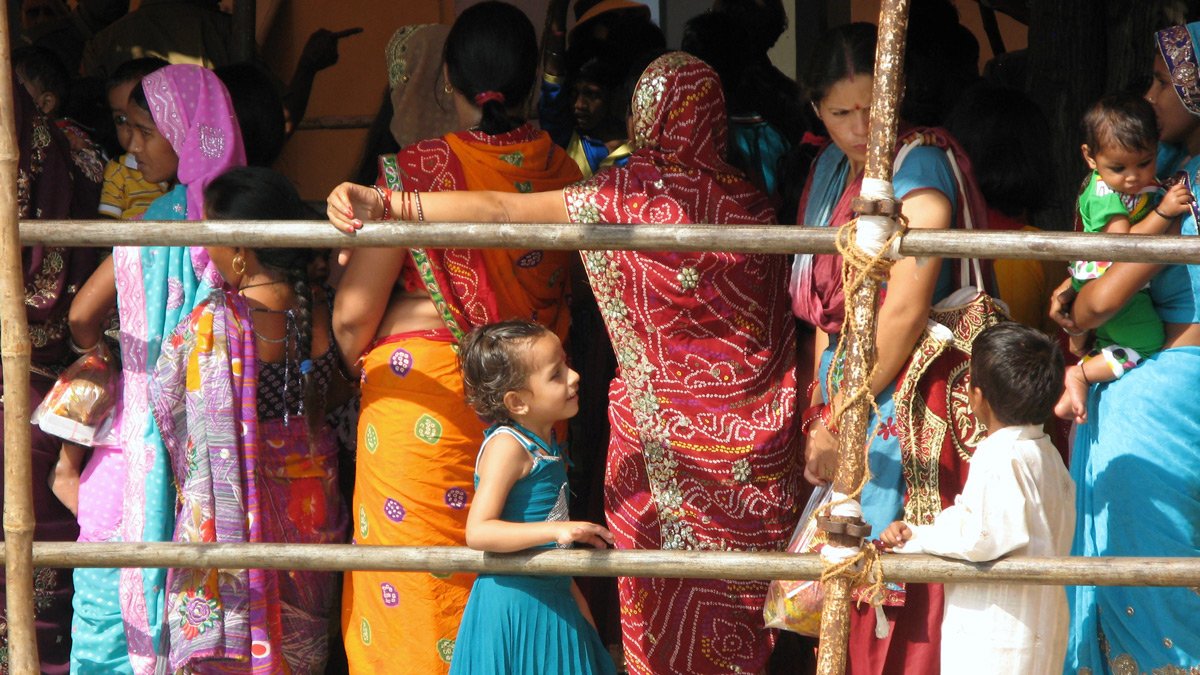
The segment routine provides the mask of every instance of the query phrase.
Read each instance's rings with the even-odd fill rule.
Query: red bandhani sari
[[[607,516],[620,548],[739,550],[782,550],[795,524],[800,465],[795,420],[794,328],[786,294],[787,260],[783,255],[585,251],[585,264],[621,368],[610,390],[612,427],[605,490]],[[637,150],[624,168],[611,168],[565,191],[568,214],[574,223],[773,223],[768,199],[721,159],[726,139],[725,109],[719,81],[709,66],[678,51],[659,58],[643,73],[633,96]],[[619,579],[625,656],[630,673],[719,673],[763,671],[773,646],[773,634],[763,626],[762,609],[767,582],[624,578]]]

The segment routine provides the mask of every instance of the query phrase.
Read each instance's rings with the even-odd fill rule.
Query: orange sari
[[[485,425],[466,404],[455,349],[456,340],[474,327],[510,318],[527,318],[540,322],[565,339],[570,317],[564,299],[569,252],[451,249],[413,249],[410,261],[446,324],[443,330],[392,335],[373,346],[364,357],[357,475],[352,509],[356,545],[463,546],[475,464]],[[400,658],[405,673],[447,673],[459,624],[475,575],[459,574],[439,577],[425,573],[350,572],[345,578],[342,626],[351,672],[395,672]],[[410,146],[397,155],[381,158],[381,183],[394,189],[531,191],[558,189],[580,178],[576,165],[542,133],[527,126],[493,138],[477,132],[462,132]]]

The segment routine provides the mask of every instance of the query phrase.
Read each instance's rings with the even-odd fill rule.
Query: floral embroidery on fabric
[[[388,607],[395,607],[399,605],[400,598],[397,590],[393,584],[384,581],[381,585],[381,599],[384,605]]]
[[[225,139],[222,131],[214,127],[203,124],[197,125],[199,139],[199,147],[202,154],[211,159],[218,159],[223,156],[225,147]]]
[[[44,248],[41,266],[30,283],[25,286],[25,304],[31,307],[42,309],[49,307],[58,299],[58,295],[61,289],[58,279],[64,268],[63,249],[56,247]]]
[[[389,360],[389,364],[392,371],[399,377],[404,377],[408,375],[412,368],[413,364],[413,357],[411,353],[401,348],[399,348],[394,351]]]
[[[526,194],[531,193],[534,191],[532,183],[528,181],[518,181],[514,183],[514,187],[516,192]]]
[[[291,482],[287,507],[289,521],[302,533],[308,536],[316,535],[323,528],[327,521],[328,506],[323,484],[319,478],[293,478]]]
[[[440,657],[447,664],[451,663],[454,651],[455,641],[451,639],[444,639],[438,640],[436,647]]]
[[[406,515],[406,510],[400,502],[393,498],[387,498],[384,503],[383,510],[386,517],[390,520],[397,523],[402,522]]]
[[[443,431],[442,425],[433,417],[427,414],[423,414],[417,421],[415,425],[414,432],[415,436],[421,440],[432,445],[438,443],[441,438]]]
[[[445,492],[445,502],[451,509],[460,510],[466,507],[468,497],[468,493],[463,489],[459,487],[452,487]]]
[[[367,423],[364,434],[365,448],[373,455],[378,449],[380,440],[378,431],[373,424]]]
[[[681,288],[684,292],[695,290],[699,283],[699,274],[696,268],[691,266],[682,268],[676,276]]]
[[[514,152],[505,154],[500,156],[500,159],[513,165],[513,166],[520,167],[524,165],[524,154],[519,151],[514,151]]]
[[[1189,31],[1186,26],[1174,26],[1156,33],[1159,49],[1171,74],[1173,83],[1180,98],[1187,109],[1194,115],[1200,115],[1200,66],[1197,62],[1196,54]]]
[[[193,589],[186,592],[178,604],[178,613],[180,617],[180,627],[183,635],[190,640],[194,639],[205,633],[214,626],[221,616],[220,604],[216,598],[201,596],[198,591]]]
[[[543,250],[533,250],[520,257],[517,261],[517,266],[526,269],[535,267],[540,264],[544,256]]]

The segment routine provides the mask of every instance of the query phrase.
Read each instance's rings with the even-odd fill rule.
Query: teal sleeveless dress
[[[512,673],[579,674],[615,675],[615,666],[595,629],[584,618],[571,592],[571,578],[563,576],[517,576],[480,574],[474,584],[459,629],[450,669],[450,675],[508,675]],[[548,446],[533,434],[505,426],[495,426],[488,430],[480,452],[480,457],[492,438],[501,433],[511,434],[530,454],[534,464],[528,475],[518,480],[511,488],[500,518],[510,522],[567,521],[567,473],[557,445]],[[480,478],[475,474],[476,488]]]

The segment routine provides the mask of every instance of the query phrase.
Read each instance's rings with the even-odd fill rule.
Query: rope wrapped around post
[[[843,675],[847,666],[851,603],[854,584],[866,581],[877,591],[882,581],[877,552],[864,550],[863,541],[869,532],[857,498],[869,477],[866,472],[867,426],[872,409],[871,378],[876,362],[876,332],[880,286],[898,252],[897,242],[903,233],[896,220],[900,210],[892,189],[894,150],[898,128],[898,111],[902,82],[909,0],[883,0],[880,11],[865,169],[860,197],[855,206],[860,216],[842,229],[846,233],[838,239],[843,259],[843,283],[845,314],[835,363],[843,365],[840,388],[850,395],[835,403],[839,461],[834,480],[835,501],[821,523],[829,538],[824,599],[817,670],[820,675]]]

